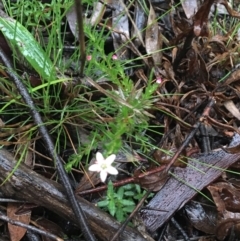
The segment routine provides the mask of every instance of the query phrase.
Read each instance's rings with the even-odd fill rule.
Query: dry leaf
[[[160,50],[161,50],[162,46],[162,39],[161,34],[156,17],[155,11],[154,10],[151,4],[150,3],[150,7],[148,19],[146,31],[145,42],[146,47],[146,51],[152,58],[155,66],[157,66],[161,64],[162,60],[162,54]]]
[[[21,222],[25,224],[30,224],[31,212],[30,210],[29,212],[24,214],[18,215],[15,214],[16,212],[19,208],[20,204],[16,203],[8,203],[7,210],[7,216],[13,220]],[[11,241],[20,241],[25,234],[27,230],[27,229],[17,226],[8,223],[8,228],[11,239]]]
[[[39,228],[45,231],[55,235],[61,238],[65,237],[61,227],[55,223],[47,219],[43,218],[40,219],[36,220],[35,223]],[[43,235],[42,236],[42,240],[45,241],[51,241],[52,239]]]
[[[208,25],[207,27],[208,22],[208,18],[211,7],[214,2],[214,0],[205,0],[204,2],[197,12],[194,17],[194,28],[193,28],[195,36],[207,36],[209,35],[208,30]]]
[[[240,227],[240,223],[239,219],[228,219],[226,220],[225,220],[218,225],[216,231],[216,235],[218,240],[224,240],[227,235],[232,228],[234,227],[234,231],[238,230],[238,234],[239,233]],[[238,237],[240,236],[236,236],[234,237]]]
[[[218,0],[217,2],[220,4],[224,5],[228,13],[233,17],[240,18],[240,13],[232,9],[229,4],[227,0]]]
[[[158,191],[164,186],[167,181],[169,177],[166,171],[164,170],[160,172],[151,174],[152,175],[147,175],[143,177],[139,178],[139,176],[142,172],[140,170],[136,170],[134,173],[134,182],[138,184],[143,188],[150,190],[153,192],[157,192]]]
[[[239,120],[240,120],[240,113],[238,109],[235,104],[234,104],[232,100],[227,100],[229,101],[225,101],[224,104],[225,108],[235,117]]]
[[[129,59],[129,49],[124,45],[128,40],[130,36],[129,29],[129,22],[127,14],[125,13],[125,9],[126,9],[123,5],[119,0],[113,0],[112,3],[113,8],[115,9],[112,14],[112,27],[115,31],[112,31],[113,42],[114,48],[119,59]],[[125,33],[123,34],[120,33]]]
[[[90,26],[94,26],[96,25],[101,21],[103,16],[106,9],[106,5],[98,1],[93,4],[93,9],[92,14],[90,18],[85,20],[85,23],[92,25]],[[77,19],[75,5],[73,5],[68,11],[66,14],[67,21],[69,25],[71,31],[75,38],[78,39],[78,38]]]
[[[185,0],[181,2],[182,4],[183,9],[187,17],[187,18],[191,18],[195,13],[197,10],[197,0]]]
[[[192,201],[185,205],[185,208],[184,208],[191,223],[195,228],[199,230],[208,234],[213,234],[215,233],[217,218],[218,213],[217,212],[216,208],[212,206],[202,204],[198,202]]]
[[[224,182],[219,182],[217,183],[216,183],[207,187],[211,194],[218,209],[221,213],[225,211],[226,210],[232,212],[240,212],[240,191],[238,190],[232,185],[228,183]]]
[[[147,21],[147,17],[145,12],[141,5],[141,4],[137,3],[139,2],[137,0],[135,4],[134,15],[134,21],[135,25],[132,29],[131,33],[132,33],[133,42],[136,47],[138,47],[141,45],[143,45],[145,47],[143,40],[143,31],[145,27]]]

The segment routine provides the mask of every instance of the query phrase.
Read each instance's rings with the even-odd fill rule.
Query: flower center
[[[104,162],[101,166],[101,167],[103,170],[107,169],[107,166]]]

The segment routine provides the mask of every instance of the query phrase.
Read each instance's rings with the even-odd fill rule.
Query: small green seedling
[[[113,184],[111,181],[108,183],[108,187],[107,194],[104,200],[98,202],[97,205],[104,210],[107,211],[120,222],[124,221],[127,217],[134,209],[136,205],[137,202],[145,195],[146,191],[141,189],[139,185],[135,184],[128,184],[119,188],[118,188],[116,192],[114,186],[113,188]]]

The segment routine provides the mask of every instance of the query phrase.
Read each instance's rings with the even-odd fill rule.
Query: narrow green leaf
[[[113,198],[114,196],[114,191],[113,184],[110,180],[108,184],[107,196],[110,198]]]
[[[123,212],[130,213],[134,210],[135,206],[127,206],[122,209]]]
[[[115,201],[114,200],[110,200],[109,205],[108,203],[108,208],[111,215],[114,216],[116,211]]]
[[[135,203],[133,201],[125,199],[121,199],[123,200],[119,200],[119,201],[122,205],[127,206],[135,205]]]
[[[122,199],[124,194],[124,188],[122,187],[120,187],[117,192],[117,197],[118,199]]]
[[[135,186],[132,184],[128,184],[123,186],[125,190],[130,190]]]
[[[140,185],[137,185],[136,183],[135,187],[138,193],[141,193],[141,189]]]
[[[108,206],[109,202],[109,200],[102,200],[104,201],[99,201],[97,204],[98,207],[104,207]]]
[[[124,221],[124,217],[123,212],[121,209],[118,209],[116,212],[116,219],[120,222]]]
[[[29,63],[38,73],[41,77],[49,82],[56,78],[56,73],[53,65],[50,59],[46,54],[39,44],[28,30],[18,22],[13,19],[0,17],[0,30],[8,41],[15,47],[17,47],[20,52],[26,59]]]
[[[124,192],[124,195],[128,197],[132,197],[136,195],[135,194],[133,191],[128,191]]]

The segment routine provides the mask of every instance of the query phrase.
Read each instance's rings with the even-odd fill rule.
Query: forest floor
[[[0,140],[0,195],[1,199],[0,212],[0,241],[49,240],[117,240],[237,240],[240,235],[240,177],[240,101],[240,67],[240,17],[238,1],[216,0],[155,1],[151,0],[137,0],[133,1],[111,0],[100,1],[94,0],[73,1],[67,0],[31,0],[11,1],[3,0],[0,6]],[[14,220],[21,222],[13,225]]]

